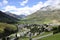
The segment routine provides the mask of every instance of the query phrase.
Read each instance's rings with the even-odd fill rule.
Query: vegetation
[[[31,31],[30,29],[31,33],[35,34],[34,33],[38,32],[38,28],[36,27],[32,28]]]
[[[27,37],[21,37],[17,40],[29,40],[29,38]]]
[[[16,26],[11,24],[4,23],[0,23],[0,38],[6,36],[7,36],[11,34],[16,32],[17,30]]]
[[[52,28],[53,34],[59,33],[60,31],[60,25],[53,27]]]
[[[45,32],[42,34],[40,34],[36,36],[32,36],[32,38],[35,38],[46,35],[50,33],[53,33],[51,32]]]
[[[40,39],[37,40],[60,40],[60,33],[57,33],[57,34],[47,37]]]

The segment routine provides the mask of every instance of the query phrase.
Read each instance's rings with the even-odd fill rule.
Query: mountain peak
[[[59,4],[53,5],[48,5],[41,8],[40,10],[44,11],[49,10],[55,10],[60,9],[60,2]]]

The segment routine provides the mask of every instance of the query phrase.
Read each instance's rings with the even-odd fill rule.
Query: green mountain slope
[[[40,24],[47,23],[60,23],[60,9],[55,9],[57,10],[48,10],[42,11],[44,10],[39,10],[36,12],[28,16],[27,16],[26,20],[29,20],[26,22],[31,23],[38,23],[36,24],[42,23]]]

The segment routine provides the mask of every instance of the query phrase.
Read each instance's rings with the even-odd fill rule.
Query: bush
[[[60,33],[56,30],[52,32],[54,33],[52,34]]]
[[[53,34],[59,33],[58,32],[57,27],[53,27],[52,32],[53,30]]]
[[[58,31],[59,33],[60,31],[60,24],[57,29]]]
[[[59,33],[60,31],[60,25],[57,27],[53,27],[53,34]]]
[[[52,30],[53,31],[57,30],[57,27],[53,27]]]

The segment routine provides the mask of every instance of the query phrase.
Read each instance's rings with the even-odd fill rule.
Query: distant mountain
[[[60,23],[60,7],[59,9],[49,5],[50,6],[42,7],[41,9],[34,13],[28,16],[27,17],[25,20],[28,20],[28,23],[39,23],[37,24],[44,23]]]
[[[23,19],[26,18],[26,15],[22,14],[18,16]]]
[[[22,14],[20,15],[13,14],[9,12],[4,12],[8,15],[9,15],[18,19],[25,18],[27,16]]]
[[[13,14],[9,12],[5,12],[6,14],[18,19],[19,18],[21,18],[17,15]]]

